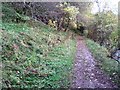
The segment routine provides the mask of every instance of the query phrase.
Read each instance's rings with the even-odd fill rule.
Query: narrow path
[[[86,46],[84,41],[83,38],[84,37],[78,36],[77,39],[77,48],[76,57],[74,63],[73,74],[73,78],[71,88],[117,88],[117,86],[112,83],[110,79],[107,75],[103,73],[103,71],[96,67],[97,64]]]

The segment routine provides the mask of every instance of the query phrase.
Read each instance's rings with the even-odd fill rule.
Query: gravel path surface
[[[97,63],[97,61],[96,63],[93,57],[86,46],[84,42],[83,37],[79,36],[77,38],[77,49],[75,61],[74,60],[73,76],[71,88],[117,88],[117,87],[106,74],[103,73],[103,71],[96,67]]]

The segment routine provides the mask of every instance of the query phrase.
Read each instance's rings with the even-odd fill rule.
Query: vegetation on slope
[[[70,83],[70,79],[69,79],[73,61],[75,54],[75,40],[71,36],[67,31],[71,29],[79,33],[79,31],[75,30],[79,28],[79,24],[87,26],[89,30],[85,35],[90,38],[99,43],[99,45],[92,41],[87,40],[87,44],[90,50],[93,54],[96,59],[100,62],[99,65],[104,70],[112,77],[117,78],[118,68],[118,63],[114,60],[107,57],[107,50],[103,47],[99,46],[100,43],[103,46],[109,46],[108,50],[109,49],[113,49],[117,47],[118,39],[118,33],[115,25],[117,20],[116,15],[114,19],[114,14],[110,12],[103,13],[99,13],[95,15],[88,15],[91,20],[89,20],[85,17],[83,18],[81,14],[85,10],[80,10],[80,12],[78,12],[81,8],[85,9],[86,5],[85,6],[79,3],[81,5],[71,5],[70,3],[66,3],[60,4],[59,11],[53,10],[58,8],[55,3],[35,3],[31,2],[19,3],[14,3],[2,3],[2,23],[0,20],[0,29],[1,27],[0,33],[2,33],[2,44],[1,44],[3,48],[1,54],[3,65],[3,78],[2,80],[4,88],[10,87],[25,88],[31,88],[35,87],[44,88],[46,87],[51,88],[65,87],[69,87]],[[50,6],[45,8],[46,9],[52,6],[51,11],[41,10],[44,9],[38,6]],[[57,27],[58,31],[55,29],[48,26]],[[37,22],[32,20],[30,19],[35,19],[40,20]],[[43,24],[43,22],[49,25],[49,26]],[[103,16],[105,18],[99,18]],[[43,16],[38,16],[41,14]],[[82,15],[85,16],[85,13]],[[95,23],[94,20],[91,19],[95,19]],[[78,13],[80,14],[77,16]],[[91,24],[91,29],[90,27]]]
[[[67,35],[67,33],[59,32],[54,29],[42,24],[38,25],[33,29],[31,25],[31,27],[26,27],[25,30],[29,28],[29,31],[25,32],[22,27],[17,27],[21,25],[17,24],[11,23],[2,23],[2,28],[3,26],[4,30],[1,30],[2,34],[2,38],[4,42],[2,44],[3,50],[2,48],[2,53],[3,73],[3,78],[2,80],[3,84],[3,88],[13,87],[22,88],[34,88],[32,87],[47,88],[45,87],[52,88],[65,87],[69,87],[70,82],[69,78],[73,60],[75,55],[75,40],[71,38],[70,37],[67,41],[63,42]],[[15,25],[12,28],[11,25]]]

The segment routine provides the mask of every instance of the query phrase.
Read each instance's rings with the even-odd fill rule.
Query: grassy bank
[[[76,43],[74,39],[70,38],[64,42],[63,42],[67,35],[67,32],[59,32],[54,29],[49,27],[49,26],[38,23],[33,23],[34,27],[28,24],[29,23],[24,24],[22,23],[18,24],[12,23],[7,23],[3,22],[5,23],[0,23],[0,25],[4,29],[0,31],[2,34],[2,54],[1,54],[3,66],[3,74],[2,83],[3,88],[13,87],[22,88],[32,88],[36,87],[43,88],[54,88],[65,87],[69,87],[70,83],[70,74],[74,57],[75,51],[75,45]]]

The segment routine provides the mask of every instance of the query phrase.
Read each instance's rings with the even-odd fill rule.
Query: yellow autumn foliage
[[[69,25],[71,29],[77,29],[77,24],[74,22],[70,22],[69,24],[71,25]]]

